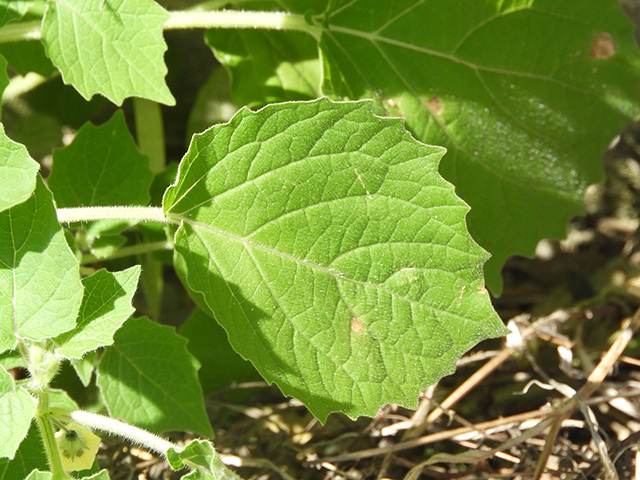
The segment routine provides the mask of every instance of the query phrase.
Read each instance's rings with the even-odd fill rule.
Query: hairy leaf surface
[[[42,26],[42,38],[48,56],[60,71],[65,82],[74,86],[87,101],[95,94],[101,94],[119,106],[125,98],[135,96],[174,106],[175,101],[164,80],[167,71],[163,56],[167,48],[161,29],[170,15],[153,0],[119,0],[97,1],[75,0],[58,0],[48,3]]]
[[[180,167],[177,183],[167,191],[163,202],[167,217],[183,223],[176,233],[176,267],[183,281],[201,307],[209,310],[227,331],[234,349],[252,362],[268,381],[276,382],[285,394],[299,397],[319,419],[338,409],[354,417],[361,414],[373,415],[386,402],[415,405],[420,389],[453,371],[456,359],[480,340],[504,333],[501,322],[493,311],[483,285],[481,267],[487,256],[469,237],[464,220],[468,207],[456,197],[452,187],[436,172],[443,149],[418,143],[403,129],[401,120],[374,117],[369,102],[335,103],[325,98],[316,101],[272,105],[256,113],[244,108],[229,123],[196,135]]]
[[[36,400],[30,396],[26,389],[16,386],[12,377],[4,368],[0,367],[0,438],[2,438],[2,442],[0,442],[0,457],[4,457],[13,458],[20,444],[26,436],[35,413],[37,405]]]
[[[111,273],[104,270],[100,270],[89,277],[83,279],[84,293],[82,304],[79,311],[77,325],[74,329],[61,335],[54,340],[59,347],[55,351],[64,357],[78,359],[88,352],[113,343],[113,335],[135,310],[131,304],[140,274],[140,266],[135,266],[123,271]]]
[[[14,142],[5,135],[4,128],[0,123],[0,211],[4,210],[24,201],[32,194],[35,188],[37,173],[39,169],[39,164],[32,159],[24,146]]]
[[[26,201],[0,213],[0,351],[15,348],[17,337],[35,340],[53,337],[74,327],[83,292],[79,276],[79,265],[67,244],[57,218],[51,194],[38,176],[34,194]]]

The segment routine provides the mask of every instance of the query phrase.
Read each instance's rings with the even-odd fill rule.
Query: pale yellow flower
[[[84,427],[70,422],[66,427],[55,434],[56,440],[61,456],[62,464],[65,471],[76,471],[88,469],[92,467],[98,448],[100,442],[100,438]]]

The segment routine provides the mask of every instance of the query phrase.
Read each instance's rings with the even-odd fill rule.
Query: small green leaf
[[[12,377],[4,368],[0,367],[0,437],[2,440],[0,443],[0,457],[6,457],[13,459],[20,444],[26,436],[37,407],[37,402],[24,388],[16,386]]]
[[[47,471],[45,471],[33,470],[25,480],[52,480],[52,473]]]
[[[225,466],[211,443],[203,440],[193,440],[178,452],[171,447],[167,453],[167,458],[171,466],[174,470],[178,470],[187,465],[195,470],[188,475],[183,477],[183,479],[198,480],[239,480],[239,477]]]
[[[51,193],[38,177],[34,195],[26,201],[0,213],[0,352],[15,347],[17,337],[35,340],[40,340],[58,335],[73,328],[81,302],[83,290],[79,277],[79,265],[67,244],[62,229],[58,223]]]
[[[58,346],[55,352],[67,358],[81,358],[85,353],[113,343],[113,335],[135,310],[131,304],[140,274],[140,266],[135,266],[123,271],[112,273],[105,270],[100,270],[89,277],[83,279],[84,295],[78,316],[76,328],[57,337],[54,341]]]
[[[230,122],[195,136],[180,166],[176,184],[167,190],[163,203],[167,218],[182,222],[175,239],[176,269],[199,306],[211,313],[226,330],[234,350],[251,361],[265,379],[278,384],[285,394],[299,397],[320,420],[338,409],[351,416],[374,415],[381,405],[393,402],[415,407],[420,390],[454,370],[456,359],[479,341],[504,334],[502,323],[492,308],[483,283],[481,267],[488,255],[469,238],[464,219],[469,208],[455,195],[453,187],[438,175],[438,163],[444,149],[420,144],[407,133],[399,119],[384,119],[371,114],[371,102],[334,102],[324,98],[313,102],[286,103],[269,106],[255,113],[243,108]]]
[[[126,237],[119,235],[113,235],[109,236],[103,236],[93,239],[90,246],[90,251],[97,259],[104,259],[108,258],[116,252],[127,241]]]
[[[69,411],[78,410],[79,406],[75,400],[73,400],[67,391],[62,389],[54,388],[50,388],[49,391],[50,396],[49,400],[50,402],[50,406],[58,408],[65,409]]]
[[[212,432],[204,407],[202,391],[197,378],[198,364],[186,349],[186,340],[177,335],[172,327],[159,325],[146,318],[138,318],[129,320],[115,335],[114,345],[106,349],[97,370],[97,383],[110,415],[157,433],[169,430],[191,430],[210,437]]]
[[[32,159],[24,146],[14,142],[7,137],[4,132],[4,128],[0,123],[0,212],[24,201],[31,196],[35,188],[37,174],[39,167],[38,163]]]
[[[167,71],[163,57],[166,47],[161,28],[170,15],[153,0],[110,0],[105,2],[80,0],[58,0],[47,4],[42,26],[42,40],[48,55],[60,71],[65,82],[73,85],[87,101],[95,94],[102,94],[117,105],[121,105],[125,98],[135,96],[174,106],[175,101],[164,80]]]
[[[0,0],[0,27],[10,22],[20,20],[25,14],[34,0]]]
[[[232,30],[219,29],[207,31],[204,39],[212,48],[215,56],[228,70],[231,81],[233,98],[238,105],[262,106],[268,103],[286,100],[298,100],[315,98],[320,95],[321,74],[317,43],[310,35],[300,32],[273,32],[262,30]]]
[[[48,183],[53,192],[58,207],[126,205],[146,205],[149,200],[149,190],[153,177],[148,165],[148,158],[139,152],[133,139],[127,128],[123,112],[119,109],[107,123],[97,126],[87,123],[79,131],[72,144],[65,148],[53,151],[53,167]]]
[[[0,458],[0,480],[14,480],[26,478],[31,471],[35,469],[45,470],[47,467],[47,460],[41,439],[35,426],[29,429],[27,437],[21,443],[12,461],[6,458]]]
[[[90,476],[82,477],[82,480],[109,480],[109,475],[107,470],[101,470],[101,471],[95,474]]]
[[[93,373],[95,369],[96,363],[96,352],[89,352],[80,359],[71,359],[70,362],[78,377],[84,386],[86,387],[90,384]]]

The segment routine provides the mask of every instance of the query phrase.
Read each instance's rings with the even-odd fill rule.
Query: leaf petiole
[[[90,207],[68,208],[61,208],[57,209],[57,215],[59,223],[64,223],[85,222],[99,220],[131,220],[141,222],[177,223],[166,217],[161,207],[141,207],[113,206],[111,207]]]
[[[294,14],[287,12],[261,12],[222,10],[209,11],[211,12],[193,11],[175,11],[169,12],[171,16],[164,25],[163,30],[206,29],[263,29],[300,31],[311,35],[318,40],[321,34],[322,28],[308,23],[303,15]],[[0,28],[0,43],[8,43],[39,40],[42,38],[41,21],[30,21],[10,24]]]

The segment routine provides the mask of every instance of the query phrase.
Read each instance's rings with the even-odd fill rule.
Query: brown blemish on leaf
[[[444,108],[441,101],[438,96],[433,96],[432,98],[427,101],[426,105],[429,111],[434,115],[441,115],[443,111]]]
[[[594,40],[590,48],[589,55],[595,58],[602,59],[607,59],[613,56],[617,50],[617,46],[611,35],[609,33],[603,32],[598,35]]]
[[[351,320],[350,324],[350,328],[353,333],[359,333],[363,331],[364,330],[364,326],[361,320],[356,317],[352,317]]]

